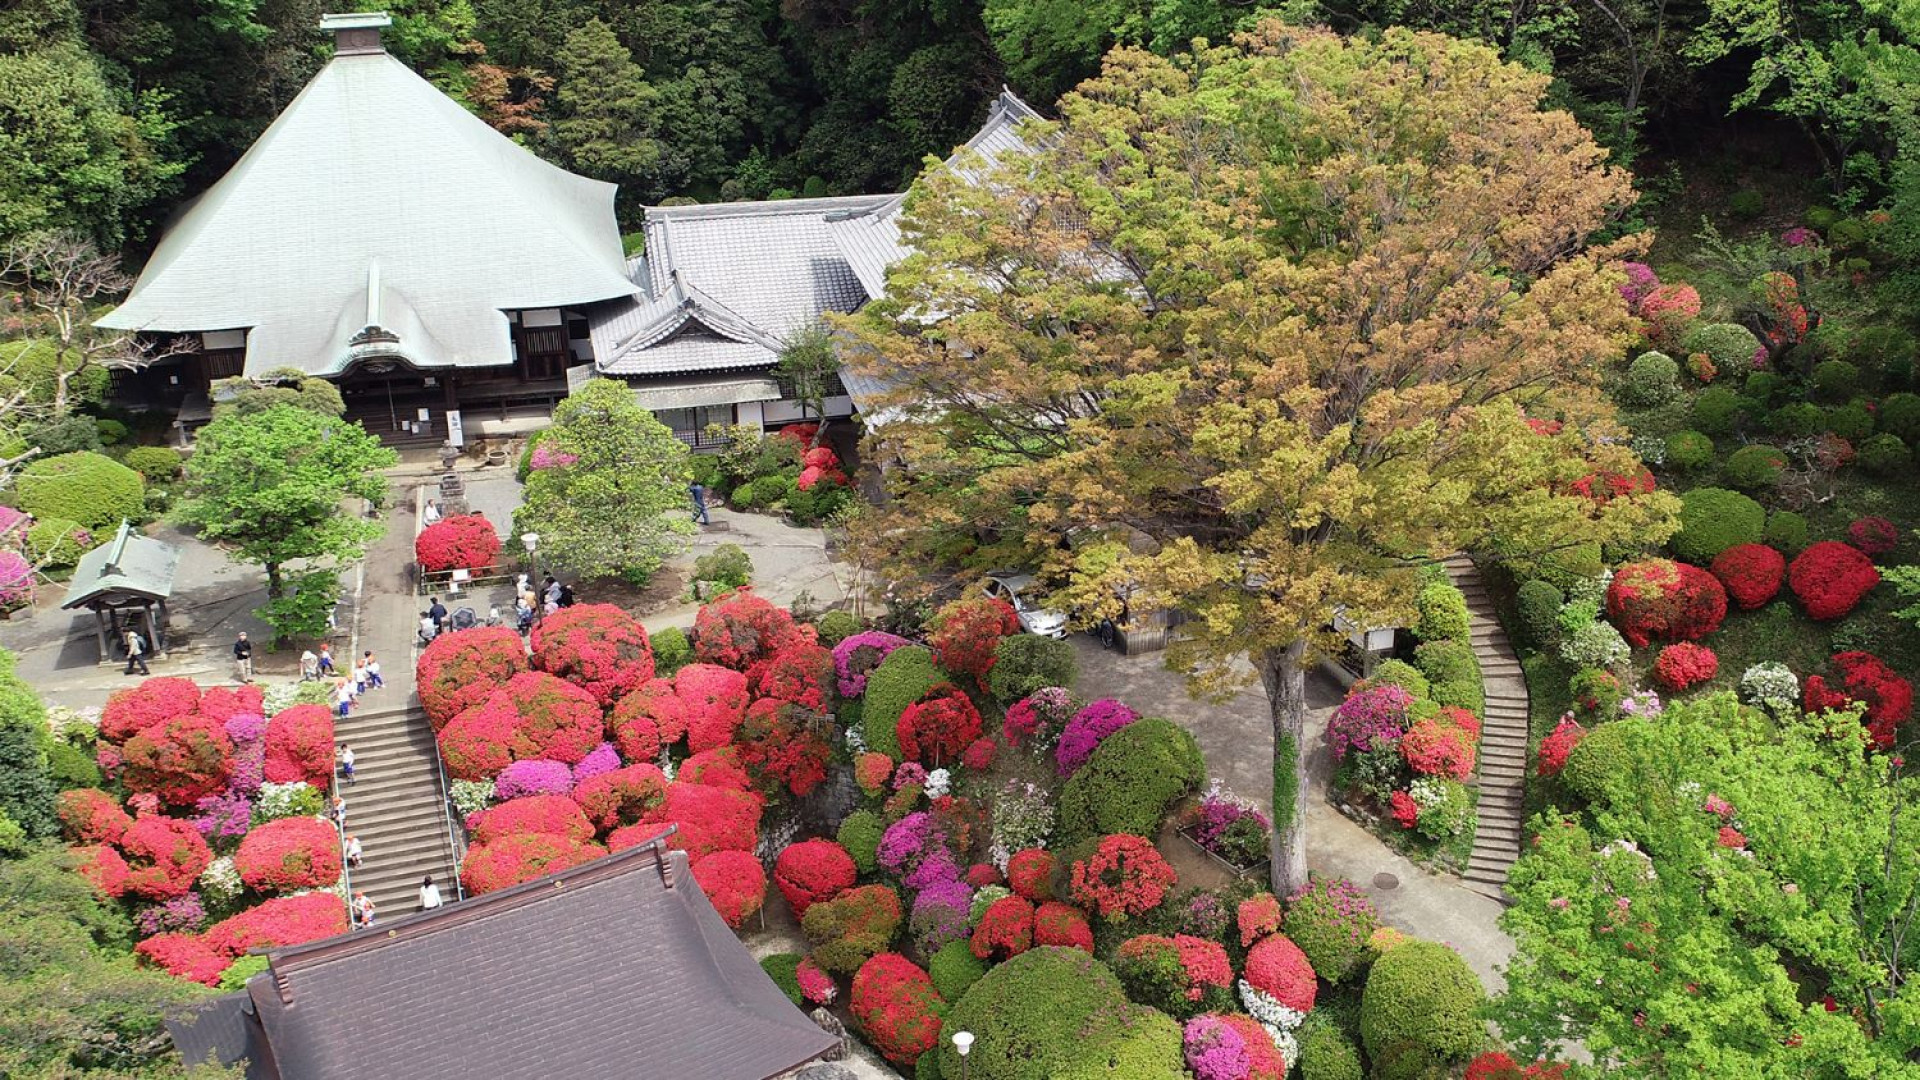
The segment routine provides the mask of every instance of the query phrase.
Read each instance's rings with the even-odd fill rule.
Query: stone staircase
[[[383,703],[382,696],[402,692],[392,687],[370,692],[348,718],[336,721],[336,743],[353,747],[358,783],[340,786],[347,805],[348,831],[359,839],[365,852],[361,868],[350,871],[352,890],[365,892],[377,907],[377,916],[392,918],[416,911],[421,880],[431,874],[449,904],[455,900],[458,856],[449,837],[447,803],[442,789],[434,735],[422,711]]]
[[[1518,858],[1528,751],[1530,703],[1519,660],[1498,620],[1490,597],[1470,559],[1458,554],[1444,563],[1449,576],[1465,596],[1470,616],[1470,641],[1481,669],[1486,705],[1478,758],[1478,828],[1464,879],[1469,887],[1503,900],[1507,872]]]

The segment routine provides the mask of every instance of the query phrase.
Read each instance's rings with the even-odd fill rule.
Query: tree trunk
[[[270,599],[279,599],[284,591],[284,584],[280,564],[273,562],[265,563],[268,580],[268,594]]]
[[[1271,853],[1271,885],[1275,895],[1287,897],[1307,883],[1305,821],[1308,791],[1307,764],[1303,748],[1306,709],[1304,656],[1305,642],[1297,642],[1283,649],[1270,650],[1257,658],[1262,682],[1268,697],[1274,737],[1273,831]]]

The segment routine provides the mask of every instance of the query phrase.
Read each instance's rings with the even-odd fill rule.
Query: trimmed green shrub
[[[974,956],[968,940],[955,940],[944,945],[930,958],[927,969],[935,989],[945,1001],[956,1002],[986,973],[987,967],[984,961]]]
[[[1737,324],[1725,323],[1703,323],[1691,330],[1682,341],[1681,349],[1687,353],[1705,353],[1721,371],[1736,371],[1746,368],[1759,345],[1758,340],[1750,330]]]
[[[1775,434],[1785,437],[1805,437],[1821,433],[1825,429],[1826,411],[1817,405],[1807,402],[1797,402],[1774,410],[1767,418],[1768,429]]]
[[[69,416],[37,425],[28,430],[26,438],[28,444],[39,449],[42,455],[47,457],[85,451],[98,451],[102,446],[97,425],[87,416]]]
[[[1414,628],[1415,635],[1423,641],[1464,640],[1469,636],[1470,617],[1463,592],[1449,582],[1435,582],[1425,586],[1418,595],[1418,619]]]
[[[1825,430],[1852,442],[1858,442],[1871,436],[1875,429],[1875,418],[1864,401],[1857,400],[1827,409],[1825,416]]]
[[[1683,494],[1680,515],[1681,528],[1669,542],[1676,554],[1685,561],[1704,566],[1721,552],[1738,544],[1759,542],[1766,522],[1765,510],[1751,498],[1738,492],[1716,487],[1695,488]]]
[[[1920,443],[1920,394],[1903,392],[1890,395],[1881,402],[1878,417],[1880,429],[1901,439],[1911,446]]]
[[[1786,464],[1785,456],[1776,448],[1763,444],[1751,444],[1734,451],[1728,458],[1722,470],[1726,479],[1734,488],[1753,493],[1768,492],[1776,489]]]
[[[1907,446],[1900,438],[1888,433],[1882,433],[1866,439],[1858,448],[1858,462],[1861,468],[1870,474],[1883,477],[1895,476],[1906,472],[1912,462],[1912,455]]]
[[[695,581],[715,582],[727,588],[738,588],[750,583],[753,572],[752,560],[746,551],[737,544],[721,544],[712,551],[694,559],[693,576]]]
[[[1658,351],[1650,351],[1634,359],[1616,393],[1622,404],[1632,407],[1645,408],[1661,405],[1674,400],[1680,395],[1679,366],[1672,358]]]
[[[873,872],[877,864],[877,849],[887,824],[874,810],[854,810],[841,823],[835,838],[852,858],[858,871],[864,875]]]
[[[1868,235],[1868,230],[1865,224],[1857,218],[1847,217],[1835,222],[1827,232],[1827,239],[1830,245],[1836,249],[1846,249],[1855,247],[1866,242]]]
[[[1704,390],[1695,398],[1692,413],[1692,423],[1695,429],[1711,436],[1723,436],[1731,434],[1735,429],[1743,409],[1742,397],[1732,390],[1724,387],[1714,386]]]
[[[807,490],[800,490],[796,476],[788,480],[782,499],[789,514],[798,525],[810,525],[817,524],[833,516],[852,500],[852,492],[850,488],[836,484],[820,483]]]
[[[654,657],[656,675],[662,677],[673,674],[692,660],[692,648],[683,629],[676,627],[668,627],[652,633],[649,637]]]
[[[863,699],[862,732],[869,750],[898,759],[902,756],[897,734],[898,719],[906,708],[916,702],[945,677],[933,661],[931,651],[922,646],[910,645],[896,648],[869,676]]]
[[[1803,216],[1805,222],[1808,227],[1823,232],[1831,228],[1841,217],[1840,212],[1828,207],[1816,205],[1808,208]]]
[[[77,522],[69,519],[39,520],[29,528],[25,535],[26,554],[30,561],[49,570],[60,570],[73,567],[84,554],[95,546],[96,537]]]
[[[1689,430],[1676,433],[1666,440],[1665,449],[1666,453],[1665,464],[1671,470],[1682,473],[1696,472],[1711,464],[1715,456],[1715,447],[1711,438],[1700,431]]]
[[[1391,659],[1380,663],[1368,677],[1370,685],[1392,685],[1402,687],[1415,699],[1427,697],[1430,692],[1430,684],[1426,677],[1412,665],[1397,659]]]
[[[1197,790],[1206,778],[1205,762],[1195,738],[1189,731],[1164,719],[1149,717],[1138,720],[1107,737],[1062,788],[1058,805],[1059,843],[1063,845],[1113,833],[1155,837],[1168,810],[1180,799]]]
[[[1755,371],[1749,375],[1741,389],[1742,396],[1767,407],[1780,400],[1787,386],[1786,382],[1778,373],[1770,371]]]
[[[995,699],[1005,705],[1010,705],[1040,689],[1048,687],[1072,687],[1077,679],[1077,661],[1073,645],[1065,639],[1052,639],[1029,633],[1020,633],[1001,638],[995,646],[995,663],[988,673],[988,685]]]
[[[1809,526],[1805,516],[1797,512],[1781,510],[1768,515],[1763,532],[1763,542],[1790,557],[1801,552],[1809,543]]]
[[[1317,976],[1330,983],[1344,983],[1359,973],[1368,961],[1370,936],[1381,925],[1376,911],[1357,884],[1345,879],[1314,878],[1308,887],[1289,898],[1284,921],[1285,934],[1305,955]]]
[[[1725,204],[1727,212],[1733,217],[1741,219],[1751,219],[1756,218],[1765,211],[1765,195],[1755,188],[1740,188],[1731,193],[1727,198]]]
[[[1848,351],[1850,356],[1863,367],[1889,375],[1903,376],[1911,372],[1917,349],[1915,336],[1903,329],[1889,326],[1872,326],[1856,331]]]
[[[1860,370],[1855,364],[1842,360],[1829,360],[1816,365],[1811,374],[1811,389],[1816,399],[1832,403],[1847,401],[1857,393],[1860,383]]]
[[[760,476],[735,488],[730,497],[731,501],[746,509],[754,509],[770,507],[784,499],[788,492],[789,478],[781,475]]]
[[[103,777],[94,756],[75,746],[62,742],[55,742],[48,748],[47,755],[49,772],[57,787],[61,790],[80,788],[99,788],[103,782]]]
[[[762,958],[759,962],[763,969],[795,1006],[805,1007],[797,978],[797,968],[802,959],[800,955],[792,953],[779,953]]]
[[[117,445],[125,440],[129,430],[126,424],[110,418],[98,418],[93,421],[101,444],[107,446]]]
[[[43,520],[68,519],[94,530],[116,527],[122,519],[140,520],[145,510],[144,484],[138,472],[95,452],[77,452],[33,461],[23,470],[15,483],[21,509]]]
[[[1412,1080],[1434,1074],[1470,1059],[1487,1039],[1484,1025],[1478,1014],[1485,996],[1477,977],[1454,950],[1434,942],[1415,940],[1400,944],[1382,955],[1373,965],[1361,1000],[1361,1036],[1377,1080]]]
[[[1309,1015],[1298,1033],[1300,1080],[1363,1080],[1364,1074],[1358,1049],[1336,1024],[1317,1013]]]
[[[947,1012],[942,1028],[949,1031],[967,1030],[976,1036],[967,1064],[969,1080],[1055,1080],[1076,1075],[1159,1080],[1184,1074],[1178,1055],[1178,1029],[1171,1019],[1128,1001],[1116,976],[1107,966],[1077,948],[1048,946],[1033,948],[989,969]],[[1150,1017],[1162,1020],[1147,1030],[1172,1031],[1175,1056],[1156,1072],[1098,1070],[1121,1055],[1116,1052],[1131,1028],[1147,1028]],[[939,1040],[940,1068],[943,1075],[960,1076],[960,1059],[949,1038]]]
[[[814,623],[822,645],[831,648],[846,638],[860,632],[862,628],[861,621],[851,613],[839,610],[831,610],[821,615]]]
[[[1619,786],[1631,782],[1632,740],[1637,730],[1644,729],[1646,725],[1628,721],[1613,721],[1596,725],[1571,751],[1560,774],[1560,781],[1569,791],[1590,803],[1609,801],[1614,794],[1632,795]]]
[[[141,446],[130,449],[124,456],[123,463],[138,472],[148,484],[164,483],[173,480],[181,471],[183,459],[178,451],[168,447]]]
[[[1448,640],[1428,642],[1416,648],[1415,665],[1429,680],[1431,698],[1440,705],[1464,708],[1478,715],[1484,711],[1484,694],[1479,667],[1469,644],[1465,641]]]
[[[1516,599],[1519,628],[1525,640],[1535,648],[1546,649],[1556,644],[1559,637],[1559,612],[1566,599],[1561,590],[1545,580],[1534,579],[1524,582],[1518,589]]]

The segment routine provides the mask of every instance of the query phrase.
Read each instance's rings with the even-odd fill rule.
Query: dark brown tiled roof
[[[253,1062],[250,1079],[323,1080],[393,1077],[408,1080],[473,1080],[478,1077],[702,1078],[706,1080],[765,1080],[813,1059],[837,1044],[786,999],[718,916],[693,879],[684,854],[646,844],[531,883],[324,941],[269,952],[271,969],[247,983],[248,1000],[216,999],[210,1010],[255,1013],[253,1041],[270,1049],[272,1063]],[[236,1051],[231,1019],[206,1018],[172,1025],[180,1049],[203,1058],[210,1047]]]

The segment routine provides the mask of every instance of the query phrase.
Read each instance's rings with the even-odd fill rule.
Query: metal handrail
[[[349,930],[358,929],[353,908],[353,896],[352,869],[347,858],[346,847],[348,831],[344,814],[335,823],[338,843],[341,851],[342,867],[342,880],[344,888],[343,901],[347,909]],[[343,797],[340,792],[340,777],[338,768],[335,764],[331,769],[328,789],[330,798]],[[329,801],[328,808],[332,805]]]
[[[454,867],[452,881],[457,901],[465,899],[464,888],[459,875],[459,865],[464,855],[456,828],[454,813],[456,808],[451,800],[450,788],[442,759],[436,748],[434,760],[447,830],[448,848]],[[409,710],[410,720],[413,710]]]

